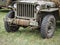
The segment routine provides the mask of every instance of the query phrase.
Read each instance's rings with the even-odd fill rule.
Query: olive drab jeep
[[[5,28],[7,32],[14,32],[18,31],[19,27],[26,27],[24,28],[29,27],[31,27],[29,28],[36,30],[34,29],[38,29],[41,33],[42,38],[51,38],[54,34],[54,33],[56,26],[56,21],[58,16],[59,18],[59,14],[58,11],[59,13],[59,8],[57,7],[56,6],[55,2],[48,1],[36,0],[25,0],[19,1],[20,0],[16,1],[15,2],[12,7],[13,7],[11,11],[9,11],[8,15],[6,15],[5,19],[4,17],[4,22]]]

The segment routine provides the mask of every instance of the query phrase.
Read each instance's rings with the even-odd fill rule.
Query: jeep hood
[[[24,0],[26,1],[17,1],[20,2],[29,3],[40,4],[40,5],[47,4],[52,4],[54,2],[44,1],[36,1],[32,0],[28,1]]]

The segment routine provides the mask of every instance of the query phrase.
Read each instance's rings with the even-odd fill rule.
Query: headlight
[[[14,4],[14,8],[18,7],[16,6],[18,5]]]
[[[38,6],[35,8],[39,11],[40,10],[40,6]]]

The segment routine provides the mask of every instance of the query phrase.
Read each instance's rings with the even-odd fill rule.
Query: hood
[[[49,5],[55,4],[53,2],[45,1],[40,1],[32,0],[28,1],[24,0],[26,1],[17,1],[19,2],[30,3],[38,4],[40,5],[44,5],[51,4]]]
[[[41,4],[39,5],[43,4],[46,4],[46,1],[18,1],[21,2],[30,3]]]

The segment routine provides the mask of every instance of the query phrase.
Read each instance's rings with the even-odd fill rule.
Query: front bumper
[[[23,26],[38,26],[38,22],[34,20],[28,20],[22,19],[18,19],[12,18],[14,19],[9,18],[8,19],[4,19],[4,21],[6,21],[11,24],[11,23]]]

